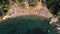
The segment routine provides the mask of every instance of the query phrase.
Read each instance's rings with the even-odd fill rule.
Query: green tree
[[[45,3],[47,6],[50,11],[51,9],[51,13],[53,13],[53,15],[58,15],[58,14],[60,11],[60,0],[46,0],[46,3]]]
[[[0,6],[3,10],[5,14],[7,12],[8,4],[9,6],[9,1],[7,0],[0,0]]]

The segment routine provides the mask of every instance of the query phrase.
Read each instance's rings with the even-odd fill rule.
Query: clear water
[[[4,21],[3,20],[0,24],[0,34],[57,34],[54,28],[54,27],[49,25],[49,21],[41,17],[31,16],[21,16],[23,17],[19,17],[12,19],[8,19]],[[48,30],[49,30],[49,31],[48,32]]]

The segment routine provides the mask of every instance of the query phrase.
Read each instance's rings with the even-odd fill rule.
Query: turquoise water
[[[54,28],[54,27],[49,25],[49,21],[41,17],[31,16],[23,16],[21,17],[17,17],[13,19],[8,19],[6,20],[1,22],[0,25],[0,34],[57,34]],[[50,30],[50,32],[47,31]]]

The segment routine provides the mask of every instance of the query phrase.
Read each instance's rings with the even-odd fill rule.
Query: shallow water
[[[31,16],[24,16],[20,17],[17,17],[13,19],[9,19],[1,22],[0,25],[0,34],[57,34],[54,28],[54,27],[49,25],[49,21],[41,17]],[[50,30],[49,32],[47,31]]]

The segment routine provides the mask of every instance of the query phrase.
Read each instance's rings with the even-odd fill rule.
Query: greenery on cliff
[[[46,0],[46,3],[45,3],[48,8],[53,15],[60,16],[60,0]]]
[[[1,16],[5,15],[8,9],[9,3],[9,1],[7,0],[0,0],[0,16]]]

